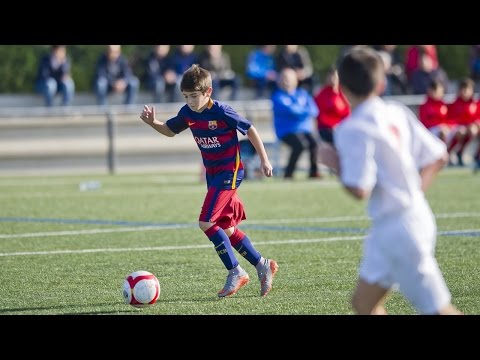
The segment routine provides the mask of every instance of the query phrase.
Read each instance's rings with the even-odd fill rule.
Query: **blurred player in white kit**
[[[352,114],[343,120],[334,131],[334,147],[327,144],[320,146],[319,155],[320,161],[335,171],[346,190],[358,200],[368,199],[368,213],[372,220],[372,225],[364,242],[362,259],[359,270],[359,278],[352,299],[353,310],[358,314],[386,314],[384,303],[391,289],[397,287],[420,314],[462,314],[451,302],[451,296],[435,258],[436,224],[434,216],[424,194],[438,173],[449,160],[445,144],[426,130],[413,113],[405,106],[399,103],[385,101],[379,97],[385,85],[385,72],[381,58],[372,48],[353,48],[342,60],[338,68],[340,85],[352,108]]]

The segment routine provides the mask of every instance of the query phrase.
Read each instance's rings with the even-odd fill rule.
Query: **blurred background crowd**
[[[480,84],[480,45],[217,45],[42,45],[26,46],[0,45],[0,54],[2,58],[0,94],[36,94],[46,107],[75,105],[76,96],[79,92],[92,94],[92,105],[108,105],[111,94],[116,94],[124,105],[138,104],[138,95],[143,92],[154,104],[180,102],[184,101],[179,88],[183,72],[196,63],[211,72],[214,90],[213,97],[221,101],[250,100],[272,100],[272,124],[278,141],[291,150],[282,175],[287,179],[293,179],[298,160],[305,149],[309,154],[310,166],[307,173],[310,178],[322,178],[315,159],[319,142],[333,143],[333,128],[350,113],[349,105],[339,88],[336,64],[352,46],[370,46],[377,50],[385,65],[387,76],[383,96],[410,95],[423,96],[415,110],[421,122],[446,143],[451,154],[451,165],[464,166],[464,149],[470,149],[475,171],[480,168],[480,108],[477,94]],[[451,95],[446,102],[445,94]]]
[[[223,100],[235,100],[242,96],[241,89],[250,89],[251,98],[268,98],[277,85],[278,75],[285,66],[295,69],[300,85],[312,94],[322,86],[329,70],[352,45],[183,45],[37,45],[29,46],[1,45],[0,52],[2,59],[0,93],[34,93],[44,96],[46,106],[75,104],[75,92],[95,93],[97,104],[106,104],[110,93],[124,94],[124,104],[136,103],[138,92],[150,92],[153,103],[181,101],[178,85],[182,74],[191,64],[197,63],[212,72],[215,90],[225,95]],[[387,68],[389,81],[384,95],[426,94],[429,80],[433,78],[441,80],[447,93],[454,93],[461,78],[470,77],[477,84],[480,79],[480,45],[363,45],[374,47],[381,54]]]

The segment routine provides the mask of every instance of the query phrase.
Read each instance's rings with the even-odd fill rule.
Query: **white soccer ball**
[[[160,295],[160,284],[156,276],[150,272],[141,270],[140,271],[136,271],[128,275],[124,281],[123,286],[123,295],[125,303],[126,303],[135,307],[146,307],[156,303]]]

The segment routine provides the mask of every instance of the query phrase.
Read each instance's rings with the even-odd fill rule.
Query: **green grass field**
[[[196,225],[206,188],[194,173],[158,173],[154,174],[31,177],[0,177],[0,314],[136,314],[175,314],[186,315],[209,314],[352,314],[349,303],[351,293],[356,281],[363,237],[369,223],[364,211],[364,203],[354,200],[342,189],[333,177],[318,181],[299,179],[293,182],[271,179],[244,182],[238,192],[245,204],[248,219],[240,226],[264,256],[276,259],[280,267],[269,295],[265,299],[259,296],[260,287],[253,267],[241,257],[239,261],[250,274],[251,282],[232,298],[218,299],[216,293],[223,286],[226,273],[211,244]],[[453,303],[467,314],[480,314],[480,178],[463,169],[445,169],[427,194],[438,224],[437,258],[453,297]],[[148,308],[138,309],[124,303],[121,291],[124,277],[135,270],[149,270],[158,276],[161,286],[161,296],[156,304]],[[386,307],[390,314],[415,314],[413,310],[400,294],[393,293]],[[79,182],[98,179],[103,187],[94,191],[79,191]]]

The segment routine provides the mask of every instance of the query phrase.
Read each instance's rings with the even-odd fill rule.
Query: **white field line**
[[[0,257],[15,256],[38,255],[69,254],[99,253],[112,252],[150,251],[166,251],[187,250],[194,249],[211,248],[211,244],[203,244],[201,245],[168,246],[150,247],[128,248],[113,248],[91,249],[67,250],[42,251],[30,252],[22,252],[0,253]],[[360,240],[365,236],[350,236],[348,237],[337,237],[314,239],[295,239],[272,241],[256,242],[255,245],[279,245],[305,243],[313,243],[337,241]]]
[[[29,233],[17,234],[0,234],[0,239],[20,238],[54,236],[79,235],[86,235],[106,233],[123,232],[132,232],[143,231],[171,229],[189,228],[192,225],[176,224],[171,225],[151,226],[125,227],[117,228],[99,229],[77,230],[68,231],[46,232]]]
[[[83,192],[78,190],[80,182],[63,184],[70,186],[52,191],[36,191],[28,192],[19,195],[16,191],[0,193],[0,198],[8,199],[12,198],[25,197],[34,198],[75,196],[82,197],[92,194],[96,196],[125,196],[125,191],[115,187],[119,184],[106,184],[100,189],[93,191]],[[285,183],[257,183],[242,185],[241,192],[245,191],[252,192],[276,191],[285,187]],[[175,194],[180,192],[179,188],[162,187],[152,188],[143,189],[138,189],[131,193],[132,195],[165,194]],[[321,182],[302,183],[302,189],[309,188],[336,188],[340,186],[337,181],[325,181]],[[199,186],[205,186],[200,182],[198,183],[188,183],[181,189],[181,193],[187,193],[198,194]],[[151,185],[166,184],[172,184],[167,182],[163,183],[158,182]],[[14,184],[7,184],[10,186],[19,186]],[[5,186],[0,183],[0,187]],[[46,186],[48,184],[39,184]]]
[[[333,217],[311,218],[301,218],[279,219],[257,220],[248,221],[248,224],[252,224],[289,223],[301,222],[302,223],[321,223],[338,222],[361,221],[365,221],[370,219],[366,216],[341,216],[339,217]],[[444,219],[453,218],[480,218],[480,213],[474,213],[460,212],[458,213],[453,213],[435,214],[435,217]]]
[[[191,224],[178,224],[151,226],[125,227],[121,227],[105,229],[98,229],[78,230],[66,231],[46,232],[11,234],[0,234],[0,239],[6,239],[53,236],[84,235],[91,235],[105,233],[144,231],[186,228],[195,227],[193,223]],[[322,223],[337,222],[360,221],[369,220],[369,218],[364,216],[346,216],[342,217],[307,218],[291,219],[276,219],[252,221],[248,221],[248,224],[270,224],[268,223],[280,224],[300,222],[303,223]],[[437,214],[435,218],[475,218],[480,217],[480,213],[452,213],[448,214]],[[471,232],[477,230],[466,230],[463,232]]]
[[[129,248],[110,248],[90,249],[68,250],[39,251],[33,252],[20,252],[0,253],[0,257],[5,257],[35,255],[73,254],[97,253],[118,252],[145,251],[166,251],[187,250],[194,249],[211,248],[211,244],[204,244],[200,245],[168,246]],[[280,245],[306,243],[314,243],[340,241],[360,240],[364,238],[364,234],[360,236],[334,237],[327,238],[307,239],[294,239],[270,241],[256,242],[255,245]],[[468,230],[459,230],[439,232],[439,235],[446,234],[458,234],[474,232],[479,232],[480,229],[470,229]]]

